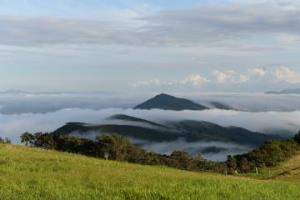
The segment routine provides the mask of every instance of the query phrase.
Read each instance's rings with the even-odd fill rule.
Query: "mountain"
[[[214,108],[224,110],[236,110],[236,111],[238,110],[226,104],[220,102],[214,101],[211,102],[208,103],[213,107],[211,108]]]
[[[181,137],[180,133],[163,125],[152,122],[146,120],[133,117],[125,115],[115,115],[108,118],[101,124],[91,124],[74,122],[68,123],[52,133],[58,134],[77,135],[85,137],[93,133],[92,135],[103,134],[117,134],[137,140],[141,140],[149,142],[158,142],[173,141]]]
[[[176,122],[168,122],[165,124],[160,124],[146,120],[125,115],[114,115],[100,124],[74,123],[69,123],[53,132],[56,134],[61,134],[81,136],[85,137],[93,133],[93,135],[98,134],[113,134],[113,133],[128,137],[136,141],[147,143],[160,142],[172,142],[179,140],[183,140],[187,142],[209,142],[207,141],[216,142],[226,142],[254,146],[260,145],[267,140],[274,139],[278,139],[278,136],[274,136],[250,131],[249,130],[237,127],[223,127],[213,123],[202,121],[196,121],[188,120]]]
[[[118,115],[114,115],[108,118],[110,120],[121,120],[126,121],[137,122],[144,123],[155,126],[159,127],[163,127],[167,128],[166,127],[160,124],[156,123],[146,120],[130,116],[121,114],[116,114]]]
[[[267,94],[300,94],[300,88],[296,89],[287,89],[279,91],[269,91],[265,93]]]
[[[136,106],[134,109],[139,109],[148,110],[153,109],[172,110],[178,111],[187,110],[203,110],[208,109],[207,107],[200,104],[195,103],[187,99],[182,98],[178,98],[167,94],[160,94],[148,100],[141,104]]]
[[[285,139],[275,135],[270,135],[252,131],[238,127],[225,127],[212,123],[204,121],[182,120],[184,121],[172,121],[160,123],[147,120],[126,115],[114,115],[101,122],[101,124],[92,124],[76,122],[68,123],[53,132],[53,134],[66,135],[83,138],[94,139],[99,135],[110,134],[117,134],[126,137],[134,144],[146,150],[162,154],[169,154],[176,150],[182,150],[187,152],[192,155],[201,155],[208,159],[220,161],[226,159],[227,155],[234,155],[248,152],[252,149],[261,145],[267,140],[280,139]]]
[[[281,139],[276,136],[272,136],[261,133],[251,131],[243,128],[237,127],[223,127],[213,123],[203,121],[199,121],[185,120],[177,123],[173,123],[175,127],[185,133],[186,137],[186,140],[191,142],[196,141],[211,141],[232,142],[237,144],[248,145],[259,146],[265,141],[271,139]]]

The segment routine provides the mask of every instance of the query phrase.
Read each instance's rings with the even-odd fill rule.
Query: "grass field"
[[[105,161],[76,155],[10,145],[0,145],[0,199],[3,200],[9,199],[14,200],[33,200],[37,199],[46,200],[66,200],[70,199],[81,200],[97,199],[106,200],[117,200],[121,199],[132,200],[141,200],[145,199],[158,200],[173,199],[188,200],[192,199],[197,200],[214,200],[218,199],[223,200],[229,199],[244,200],[281,200],[285,199],[290,200],[296,200],[300,199],[300,182],[295,181],[291,182],[279,180],[258,180],[247,178],[243,178],[204,173],[195,173],[160,167],[143,166],[109,161]]]
[[[286,162],[283,163],[277,167],[276,167],[271,170],[273,174],[273,179],[289,181],[300,183],[300,152],[298,152],[298,154],[294,157]]]
[[[287,161],[280,164],[280,165],[273,168],[259,169],[259,174],[252,173],[244,174],[240,174],[239,176],[249,177],[262,180],[279,180],[287,182],[291,182],[295,183],[300,184],[300,150],[296,155]]]

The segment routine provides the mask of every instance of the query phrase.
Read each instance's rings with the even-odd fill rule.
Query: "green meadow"
[[[287,161],[282,163],[275,167],[270,169],[260,169],[259,172],[260,172],[258,175],[253,173],[254,174],[246,174],[246,176],[255,178],[260,179],[264,179],[279,180],[297,183],[299,184],[300,182],[300,153],[299,151],[296,155]]]
[[[207,173],[196,173],[155,166],[144,166],[96,159],[77,155],[44,150],[11,145],[0,145],[0,200],[33,200],[37,199],[44,200],[88,200],[92,199],[111,200],[202,200],[224,200],[228,199],[245,200],[281,200],[285,199],[290,200],[296,200],[300,199],[300,182],[298,178],[291,179],[291,181],[283,176],[277,176],[276,178],[268,180],[262,180],[251,178],[227,176]],[[289,163],[286,167],[297,168]]]

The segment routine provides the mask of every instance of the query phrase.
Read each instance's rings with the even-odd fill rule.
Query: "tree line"
[[[300,149],[300,132],[293,138],[288,140],[278,141],[267,141],[260,147],[249,152],[249,153],[233,156],[229,156],[225,162],[216,162],[207,160],[200,156],[192,156],[183,151],[175,151],[169,155],[164,155],[152,152],[148,152],[133,144],[125,137],[117,135],[105,135],[99,136],[94,140],[53,133],[34,133],[36,134],[26,133],[22,134],[21,138],[21,142],[28,146],[32,146],[42,148],[80,154],[93,157],[111,160],[122,161],[133,163],[149,165],[158,165],[193,171],[207,171],[232,174],[237,173],[245,173],[254,172],[258,168],[272,167],[277,165],[277,164],[290,158]]]
[[[279,163],[287,160],[296,154],[296,152],[300,150],[300,130],[299,133],[292,138],[292,139],[280,141],[267,141],[260,147],[249,152],[245,154],[233,156],[228,156],[226,163],[227,169],[229,174],[238,173],[244,173],[255,172],[257,168],[264,168],[273,167],[279,164]]]
[[[32,146],[42,148],[80,154],[93,157],[111,160],[122,161],[133,163],[149,165],[156,165],[172,167],[184,170],[197,171],[222,171],[224,168],[224,162],[215,162],[206,160],[200,156],[192,156],[183,151],[175,151],[169,155],[163,155],[156,153],[148,152],[133,144],[125,137],[117,135],[107,135],[97,136],[95,140],[81,138],[59,134],[47,133],[37,133],[33,134],[29,133],[24,133],[21,137],[21,142],[28,146]]]

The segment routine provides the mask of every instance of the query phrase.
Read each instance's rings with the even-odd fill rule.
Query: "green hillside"
[[[300,199],[300,182],[298,181],[292,183],[279,180],[258,180],[246,178],[241,178],[204,173],[195,173],[160,167],[144,166],[101,160],[77,155],[23,147],[10,145],[0,145],[0,194],[1,200],[12,199],[25,200],[39,199],[44,200],[51,199],[55,200],[80,199],[105,199],[109,200],[120,199],[136,200],[151,199],[155,200],[160,199],[179,199],[186,200],[193,199],[197,200],[232,199],[245,200],[276,199],[280,200],[285,199],[292,200]]]
[[[54,131],[53,134],[72,135],[75,131],[76,135],[87,136],[91,133],[102,133],[108,134],[115,133],[122,136],[136,139],[138,141],[142,140],[147,143],[152,142],[165,142],[176,141],[180,139],[184,139],[188,142],[202,141],[223,142],[229,142],[256,147],[261,145],[268,140],[279,140],[284,138],[277,135],[273,135],[255,132],[239,127],[224,127],[210,122],[189,120],[175,121],[166,122],[166,125],[157,123],[140,118],[119,114],[107,118],[108,122],[101,124],[92,124],[76,122],[72,122],[68,123]]]
[[[273,179],[289,181],[297,182],[300,183],[300,152],[298,152],[298,154],[288,161],[281,164],[277,167],[273,168],[271,171],[273,175]]]

